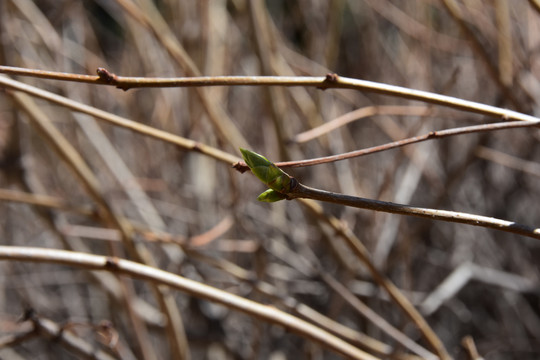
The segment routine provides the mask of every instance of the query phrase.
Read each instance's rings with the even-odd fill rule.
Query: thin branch
[[[347,89],[379,93],[385,95],[420,101],[480,114],[497,117],[508,120],[536,121],[538,118],[515,111],[444,95],[387,84],[339,76],[335,74],[328,74],[322,77],[290,76],[204,76],[171,78],[125,77],[116,75],[103,68],[97,70],[103,75],[87,77],[73,74],[73,79],[66,78],[69,74],[57,72],[45,72],[5,66],[0,66],[0,73],[6,73],[33,76],[32,72],[37,71],[36,77],[60,80],[78,81],[103,85],[113,85],[125,90],[132,88],[163,87],[238,86],[284,86],[291,87],[295,86],[314,87],[321,89]]]
[[[297,186],[285,195],[292,199],[297,198],[311,199],[359,208],[390,213],[420,217],[437,220],[460,223],[484,227],[517,234],[537,239],[540,239],[540,228],[536,228],[505,220],[498,219],[490,217],[458,212],[418,207],[352,196],[316,189],[297,183]]]
[[[77,74],[62,72],[51,71],[32,69],[25,68],[0,65],[0,73],[3,73],[13,75],[28,76],[36,78],[51,79],[65,81],[77,82],[86,83],[95,83],[97,84],[102,83],[106,84],[108,83],[107,79],[101,76],[91,75]]]
[[[511,121],[469,126],[429,132],[425,134],[392,142],[385,144],[335,155],[304,160],[284,162],[276,162],[275,165],[281,168],[289,168],[311,166],[354,158],[405,146],[412,144],[434,139],[466,134],[527,127],[537,127],[540,123],[540,118],[532,121],[522,122]],[[242,161],[233,165],[236,170],[243,172],[248,169],[247,165]]]
[[[161,130],[118,116],[96,108],[32,86],[10,79],[6,77],[0,76],[0,86],[10,89],[24,92],[28,94],[57,104],[78,112],[84,113],[113,124],[141,134],[155,138],[178,146],[184,149],[199,152],[215,159],[226,163],[233,164],[240,159],[233,155],[216,148]]]
[[[208,300],[262,319],[271,323],[278,324],[315,341],[328,348],[351,358],[373,360],[377,358],[353,346],[324,330],[274,307],[261,304],[204,284],[159,269],[134,262],[114,257],[107,257],[69,251],[39,248],[7,246],[0,246],[0,260],[40,262],[38,263],[53,263],[95,270],[103,270],[149,281],[155,284],[165,285],[188,293],[194,296]]]
[[[328,133],[352,122],[368,117],[379,115],[395,115],[406,116],[410,115],[419,116],[428,116],[431,112],[429,107],[425,106],[400,106],[386,105],[376,106],[368,106],[349,112],[321,125],[296,135],[293,140],[295,143],[304,143]]]

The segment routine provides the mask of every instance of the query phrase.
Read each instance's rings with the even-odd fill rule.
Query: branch
[[[107,257],[69,251],[39,248],[8,246],[0,246],[0,260],[40,262],[38,263],[53,263],[84,268],[94,270],[103,270],[136,278],[150,281],[156,284],[165,285],[188,293],[194,296],[208,300],[262,319],[271,323],[278,324],[303,336],[311,339],[343,355],[356,359],[376,360],[377,358],[355,347],[326,331],[298,318],[273,307],[261,304],[204,284],[159,269],[134,262],[114,257]]]
[[[289,167],[300,167],[317,165],[325,163],[334,162],[375,153],[401,147],[412,144],[434,139],[472,133],[493,131],[518,128],[533,127],[540,125],[540,118],[532,121],[521,122],[511,121],[470,126],[434,131],[421,135],[400,140],[381,145],[330,156],[304,160],[284,162],[276,162],[275,165],[282,168]],[[239,172],[242,168],[242,164],[239,164],[234,166]]]
[[[418,207],[352,196],[315,189],[298,183],[291,191],[283,194],[290,198],[304,198],[339,204],[347,206],[390,213],[420,217],[437,220],[460,223],[489,228],[521,235],[533,238],[540,240],[540,228],[536,228],[505,220],[490,217],[458,212]]]
[[[296,86],[313,87],[321,89],[348,89],[378,93],[386,95],[420,101],[480,114],[502,118],[508,120],[536,121],[538,118],[518,112],[489,105],[425,91],[364,80],[342,77],[335,74],[328,74],[322,77],[292,76],[207,76],[168,78],[130,77],[119,76],[103,68],[97,68],[98,76],[94,76],[35,70],[5,66],[0,66],[0,73],[30,76],[42,78],[90,83],[101,85],[112,85],[125,90],[132,88],[165,87],[251,86],[281,86],[292,87]]]
[[[309,187],[302,184],[261,155],[246,149],[240,149],[247,165],[251,170],[263,183],[267,185],[270,189],[259,195],[258,201],[275,202],[285,199],[289,200],[297,198],[311,199],[353,207],[398,214],[415,216],[444,221],[462,223],[490,228],[540,239],[540,228],[535,228],[509,221],[483,216],[453,211],[424,208],[352,196],[330,192]]]
[[[86,114],[120,127],[163,141],[170,143],[187,150],[199,152],[220,161],[232,164],[238,161],[238,157],[218,149],[193,140],[189,139],[130,120],[99,109],[32,86],[6,77],[0,76],[0,87],[23,92],[36,97],[52,102],[70,109],[74,111]]]

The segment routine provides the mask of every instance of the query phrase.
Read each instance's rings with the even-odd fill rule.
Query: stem
[[[292,167],[303,167],[338,161],[366,155],[401,147],[412,144],[434,139],[466,134],[501,130],[508,129],[528,127],[534,127],[540,125],[540,119],[530,121],[522,122],[511,121],[469,126],[429,132],[425,134],[396,141],[376,146],[335,155],[304,160],[283,162],[276,162],[275,165],[281,168]],[[235,167],[241,171],[241,164]]]
[[[62,250],[39,248],[8,246],[0,246],[0,260],[41,262],[39,263],[53,263],[84,268],[94,270],[103,270],[136,278],[146,280],[156,285],[165,285],[188,293],[194,296],[221,304],[228,307],[262,319],[274,324],[278,324],[296,332],[350,358],[357,359],[376,360],[377,358],[355,347],[326,331],[307,322],[271,306],[264,305],[172,273],[138,263],[114,257],[108,257]]]
[[[125,90],[132,88],[155,87],[187,87],[230,86],[285,86],[290,87],[294,86],[315,87],[323,90],[332,88],[339,89],[348,89],[371,92],[430,103],[475,113],[497,117],[509,120],[536,121],[540,119],[519,112],[430,92],[364,80],[337,76],[336,74],[329,74],[323,77],[293,76],[203,76],[172,78],[126,77],[116,75],[100,67],[100,76],[93,76],[34,70],[5,66],[0,66],[0,73],[6,73],[20,75],[25,75],[43,78],[91,83],[102,85],[113,85]]]
[[[540,228],[536,228],[509,221],[483,216],[459,212],[418,207],[346,195],[312,188],[298,183],[299,184],[286,195],[291,198],[303,198],[316,200],[338,204],[353,207],[396,214],[407,215],[451,222],[462,223],[477,226],[485,227],[526,236],[540,240]]]

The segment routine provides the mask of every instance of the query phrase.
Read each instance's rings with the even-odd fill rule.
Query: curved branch
[[[114,257],[107,257],[69,251],[52,249],[10,246],[0,246],[0,260],[40,262],[41,263],[53,263],[95,270],[104,270],[168,286],[188,293],[194,296],[208,300],[245,313],[284,327],[313,340],[328,348],[346,356],[356,359],[376,360],[377,358],[355,347],[326,331],[298,318],[271,306],[264,305],[172,273],[134,262]]]

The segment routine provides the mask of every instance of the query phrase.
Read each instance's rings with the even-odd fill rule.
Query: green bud
[[[280,201],[286,199],[286,196],[272,189],[269,189],[259,195],[257,199],[258,200],[264,202],[275,202]]]
[[[240,150],[246,163],[253,173],[264,183],[270,188],[280,193],[288,193],[291,189],[291,177],[263,156],[252,151],[240,148]]]

